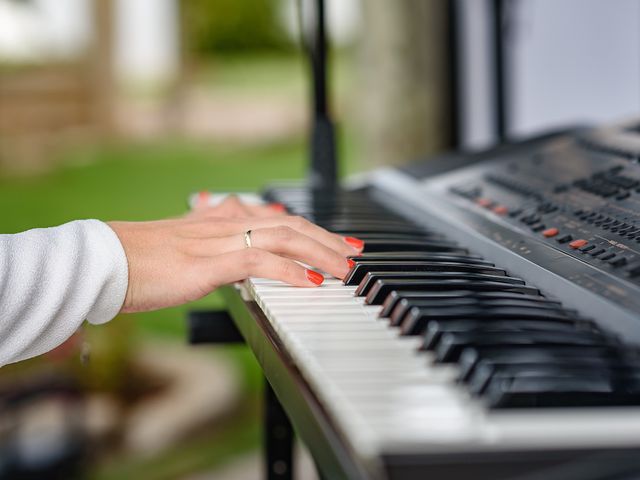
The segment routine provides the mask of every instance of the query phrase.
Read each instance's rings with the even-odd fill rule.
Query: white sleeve
[[[0,235],[0,366],[44,353],[58,346],[73,334],[85,320],[95,324],[105,323],[117,315],[124,301],[128,284],[128,267],[124,250],[115,232],[106,224],[97,220],[82,220],[68,223],[55,228],[35,229],[12,235]]]

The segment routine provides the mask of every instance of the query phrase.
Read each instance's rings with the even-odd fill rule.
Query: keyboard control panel
[[[640,132],[632,126],[623,126],[616,129],[587,132],[571,137],[567,136],[551,141],[537,150],[511,153],[487,162],[439,176],[426,182],[430,189],[438,191],[465,207],[479,211],[496,222],[506,224],[554,247],[563,253],[636,285],[640,285],[640,149]]]

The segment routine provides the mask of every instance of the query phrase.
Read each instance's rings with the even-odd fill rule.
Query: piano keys
[[[487,349],[513,349],[534,347],[539,350],[565,348],[576,350],[587,348],[585,358],[593,347],[613,349],[621,355],[636,355],[640,352],[601,330],[593,321],[583,318],[575,310],[564,308],[558,300],[548,300],[535,288],[501,268],[477,255],[469,256],[469,251],[441,235],[436,245],[430,239],[434,232],[420,230],[419,226],[397,218],[393,223],[415,237],[423,235],[425,239],[418,248],[413,241],[398,241],[398,237],[375,228],[378,218],[392,216],[364,192],[343,192],[343,200],[359,206],[357,216],[336,205],[325,204],[315,220],[322,226],[338,223],[352,225],[353,231],[343,232],[352,236],[366,228],[376,239],[366,241],[363,256],[351,257],[355,264],[343,281],[344,289],[335,284],[330,287],[333,296],[290,302],[283,300],[275,304],[265,301],[265,310],[279,318],[290,316],[288,308],[299,307],[295,314],[306,317],[305,312],[330,318],[335,330],[324,335],[336,342],[343,339],[345,325],[350,334],[356,333],[355,324],[341,321],[343,315],[356,316],[361,312],[378,318],[378,323],[388,321],[389,329],[360,331],[363,339],[383,339],[389,336],[419,337],[418,351],[430,352],[432,364],[457,363],[465,350],[474,349],[478,362],[483,362],[482,352]],[[616,364],[608,364],[596,371],[577,368],[566,360],[562,365],[539,364],[533,356],[526,368],[507,365],[494,369],[482,389],[475,388],[470,391],[480,399],[486,394],[489,408],[507,408],[527,404],[575,407],[597,405],[596,397],[606,405],[634,405],[640,400],[634,389],[626,393],[616,388],[621,378],[634,379],[633,374]],[[308,201],[292,200],[289,192],[272,192],[273,200],[284,204],[294,214],[311,212]],[[406,295],[401,304],[392,309],[375,308],[401,293],[429,294],[437,292],[459,292],[457,296],[438,299]],[[559,379],[566,379],[571,388],[558,388]],[[458,255],[442,254],[443,249],[458,249]],[[598,397],[591,390],[606,390],[609,394]],[[310,330],[303,335],[313,343],[314,331]],[[485,293],[510,297],[481,297]],[[518,379],[527,372],[529,380],[525,382]],[[420,260],[412,259],[413,255],[422,255]],[[493,384],[505,384],[503,390]]]

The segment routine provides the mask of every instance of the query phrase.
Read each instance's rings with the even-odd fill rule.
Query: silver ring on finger
[[[246,248],[252,248],[251,234],[251,230],[249,230],[244,233],[244,240]]]

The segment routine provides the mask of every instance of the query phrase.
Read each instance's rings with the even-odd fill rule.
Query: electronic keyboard
[[[276,186],[265,191],[264,201],[283,203],[291,215],[300,215],[338,234],[364,239],[364,254],[352,257],[354,265],[343,281],[328,277],[320,288],[298,289],[273,280],[251,278],[226,296],[239,328],[259,359],[275,392],[327,478],[390,478],[394,479],[517,478],[549,472],[606,455],[621,465],[635,458],[640,439],[640,149],[640,131],[637,122],[541,137],[475,154],[452,154],[404,168],[373,171],[333,192],[315,192],[300,186]]]

